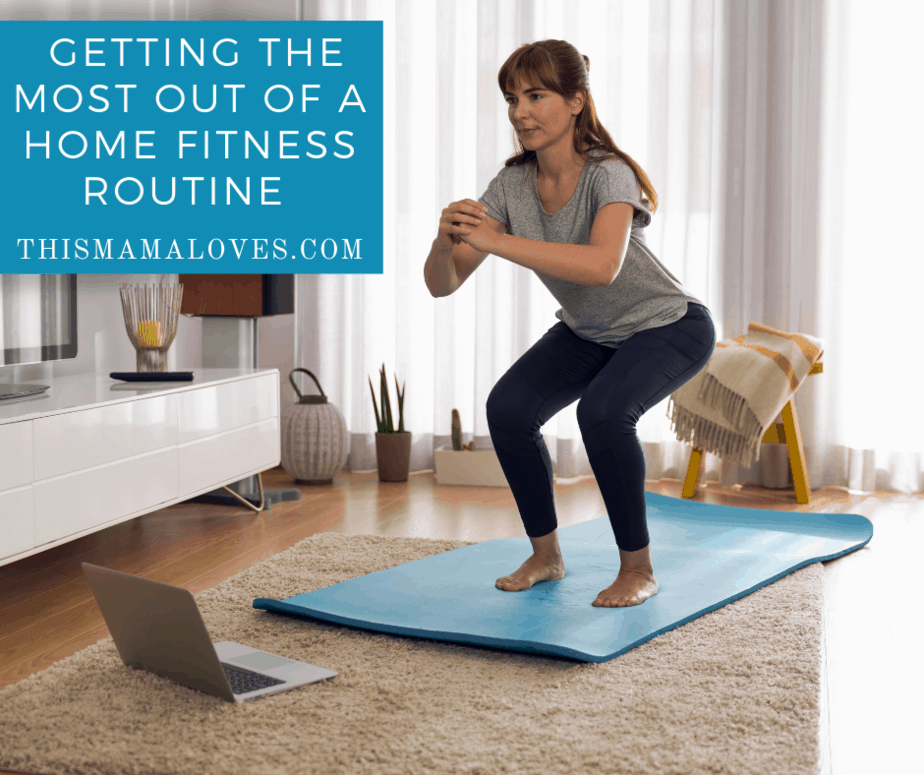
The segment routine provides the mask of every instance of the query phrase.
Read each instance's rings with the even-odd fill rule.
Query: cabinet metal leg
[[[255,505],[227,486],[222,486],[223,489],[241,503],[255,512],[259,512],[263,510],[266,504],[265,494],[262,479],[262,472],[256,475],[258,485],[259,495],[259,505]]]

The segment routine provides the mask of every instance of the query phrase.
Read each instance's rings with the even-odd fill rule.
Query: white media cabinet
[[[110,379],[108,374],[87,374],[34,380],[52,387],[41,396],[0,402],[0,566],[140,515],[200,495],[278,465],[281,459],[278,369],[195,369],[193,382],[128,383]]]

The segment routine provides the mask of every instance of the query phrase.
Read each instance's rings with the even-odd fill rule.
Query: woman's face
[[[525,149],[537,151],[546,149],[553,146],[564,138],[571,142],[575,117],[579,114],[583,106],[583,100],[579,94],[569,104],[559,93],[535,86],[525,80],[515,86],[511,86],[512,91],[505,92],[504,97],[508,104],[508,117]]]

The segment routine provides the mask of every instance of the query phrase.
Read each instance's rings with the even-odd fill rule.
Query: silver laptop
[[[184,685],[233,702],[241,702],[338,676],[337,672],[228,641],[212,643],[191,591],[83,562],[82,567],[123,662],[130,667],[144,669]]]

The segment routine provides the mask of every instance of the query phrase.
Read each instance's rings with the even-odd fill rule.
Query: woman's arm
[[[629,203],[610,203],[599,210],[595,217],[588,245],[577,245],[539,241],[495,232],[484,223],[474,228],[471,234],[461,235],[461,240],[479,252],[490,253],[545,275],[587,286],[605,286],[611,284],[617,276],[628,247],[634,208]]]
[[[439,236],[432,244],[424,269],[425,282],[432,295],[436,298],[452,295],[481,264],[490,255],[486,252],[478,251],[461,241],[447,250],[445,246],[439,245]],[[481,219],[491,231],[503,233],[508,227],[482,211]],[[471,229],[476,226],[471,224]]]

